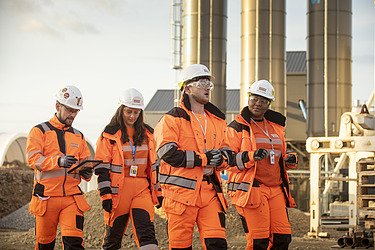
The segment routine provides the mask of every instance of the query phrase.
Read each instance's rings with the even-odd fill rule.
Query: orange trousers
[[[166,197],[164,198],[162,206],[166,214],[168,222],[169,249],[180,248],[191,249],[194,226],[197,222],[203,249],[227,249],[222,247],[225,243],[225,248],[226,246],[225,215],[212,184],[208,184],[207,181],[203,181],[201,187],[197,201],[195,206],[189,206],[178,202]],[[211,244],[211,247],[206,246]]]
[[[104,238],[103,249],[120,249],[121,247],[122,236],[123,236],[130,218],[132,229],[135,242],[139,248],[152,249],[157,249],[157,245],[158,243],[155,236],[155,231],[153,222],[154,220],[154,205],[152,201],[151,192],[149,189],[149,181],[145,178],[129,177],[125,177],[121,194],[120,195],[119,205],[113,209],[111,213],[104,211],[104,217],[106,228]]]
[[[235,206],[237,210],[242,217],[244,229],[245,229],[247,242],[246,250],[255,249],[269,249],[273,246],[277,249],[287,249],[291,239],[291,225],[290,225],[286,207],[286,201],[281,186],[269,187],[260,183],[260,187],[252,187],[249,201],[253,206],[248,205],[244,207]],[[277,243],[285,247],[276,248]]]
[[[51,197],[47,200],[39,202],[37,214],[35,214],[36,222],[36,242],[35,249],[53,249],[55,241],[57,228],[58,224],[60,224],[61,234],[63,239],[62,242],[64,249],[84,249],[83,244],[83,224],[84,220],[83,213],[78,207],[76,202],[73,196],[68,196],[64,197]],[[33,199],[38,199],[37,197],[33,197]]]

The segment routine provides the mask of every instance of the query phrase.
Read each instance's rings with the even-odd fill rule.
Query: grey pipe
[[[372,238],[363,237],[364,238],[361,238],[360,244],[363,248],[364,247],[368,248],[374,245],[374,239]]]

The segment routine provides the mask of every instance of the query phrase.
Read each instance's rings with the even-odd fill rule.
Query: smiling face
[[[141,109],[135,108],[130,108],[125,106],[122,111],[124,122],[127,125],[125,126],[133,127],[134,124],[137,120],[141,112]]]
[[[249,97],[248,106],[248,107],[250,111],[254,116],[254,118],[259,119],[263,119],[264,117],[265,112],[268,110],[270,103],[271,103],[269,99],[263,97],[258,95],[251,94]]]
[[[58,102],[56,102],[56,108],[57,112],[56,115],[60,122],[70,127],[79,111],[79,109],[74,109],[62,104]]]

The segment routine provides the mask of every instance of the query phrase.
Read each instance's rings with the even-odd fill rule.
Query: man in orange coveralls
[[[247,249],[287,249],[291,239],[291,228],[288,217],[286,207],[294,207],[295,203],[290,193],[288,176],[286,170],[297,165],[297,159],[295,154],[287,154],[284,134],[285,118],[282,114],[268,109],[274,97],[274,90],[271,84],[266,80],[259,80],[250,85],[248,106],[244,108],[228,126],[227,136],[231,147],[237,155],[229,157],[229,164],[236,167],[229,168],[228,193],[232,202],[241,216],[247,239]]]
[[[28,165],[35,170],[33,195],[29,208],[30,212],[35,215],[36,221],[36,242],[35,249],[54,249],[57,226],[60,224],[62,239],[62,243],[65,250],[70,249],[84,249],[83,242],[83,226],[84,220],[83,213],[89,210],[90,208],[84,197],[79,186],[81,179],[89,180],[92,175],[92,168],[86,168],[78,172],[68,174],[67,170],[77,162],[81,162],[90,156],[90,152],[83,134],[72,126],[73,121],[78,113],[83,108],[82,104],[83,100],[81,92],[74,86],[67,86],[59,90],[56,96],[56,112],[53,118],[32,128],[28,136],[26,149]]]
[[[224,141],[226,128],[225,115],[215,106],[209,102],[209,96],[213,86],[210,72],[205,65],[193,64],[182,70],[180,75],[182,94],[179,107],[174,108],[165,114],[154,130],[158,157],[161,159],[159,180],[164,198],[162,206],[167,216],[168,226],[169,248],[174,249],[192,249],[192,236],[195,223],[197,223],[202,243],[203,249],[227,249],[225,226],[225,215],[227,204],[222,192],[220,176],[220,168],[226,166],[220,149],[225,146]]]

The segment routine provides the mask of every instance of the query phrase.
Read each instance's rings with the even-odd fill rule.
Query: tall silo
[[[241,67],[240,106],[243,107],[247,105],[247,94],[249,85],[256,80],[265,79],[269,80],[273,85],[275,89],[276,99],[272,106],[272,108],[286,115],[286,93],[285,54],[285,20],[286,16],[285,7],[285,0],[242,0],[241,23],[242,23],[241,38]]]
[[[333,136],[338,135],[341,114],[351,110],[352,93],[351,72],[352,58],[351,60],[352,42],[352,4],[351,0],[307,0],[308,9],[307,13],[308,19],[307,52],[307,87],[308,125],[308,136]]]
[[[211,102],[217,105],[225,114],[226,108],[226,59],[227,27],[227,0],[217,0],[213,1],[207,0],[185,0],[183,3],[183,17],[182,40],[182,62],[183,68],[191,64],[199,63],[206,65],[210,69],[214,79],[215,86],[211,96]]]

